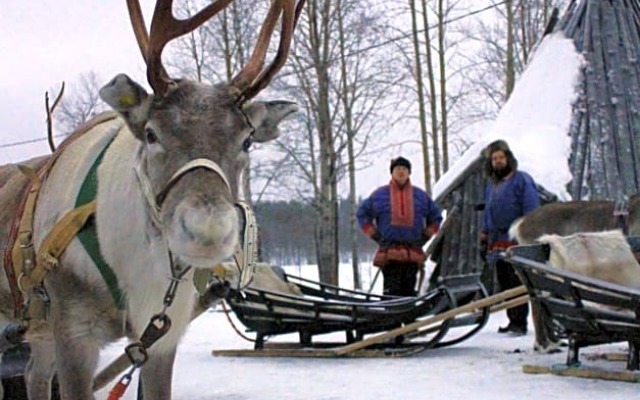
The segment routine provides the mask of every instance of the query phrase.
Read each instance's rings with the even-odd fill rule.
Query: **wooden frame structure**
[[[604,379],[614,379],[640,383],[640,291],[556,268],[547,264],[550,251],[549,244],[516,246],[509,249],[505,259],[514,265],[527,289],[531,300],[537,303],[547,328],[557,336],[568,340],[568,351],[565,365],[539,368],[532,366],[525,366],[523,371],[533,373],[554,373]],[[626,359],[628,372],[604,371],[600,374],[594,368],[585,373],[579,357],[581,349],[586,347],[617,342],[628,342],[629,348]],[[640,236],[627,238],[634,252],[640,251]]]

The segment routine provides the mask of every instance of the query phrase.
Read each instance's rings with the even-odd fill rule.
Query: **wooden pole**
[[[529,374],[551,374],[561,376],[566,376],[591,379],[598,379],[636,383],[640,383],[640,372],[634,371],[614,371],[595,368],[581,367],[572,367],[560,364],[560,365],[547,366],[533,365],[523,365],[523,372]]]
[[[338,348],[334,350],[335,355],[340,356],[353,352],[398,336],[409,333],[423,327],[437,323],[455,317],[460,314],[474,311],[478,309],[491,306],[505,300],[525,294],[527,291],[523,285],[503,292],[450,310],[406,325],[387,332],[370,337],[361,341],[346,345]]]

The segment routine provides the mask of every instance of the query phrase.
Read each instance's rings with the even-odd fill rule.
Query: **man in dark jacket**
[[[514,221],[539,207],[540,201],[535,182],[530,175],[517,169],[517,161],[506,142],[500,139],[489,144],[485,152],[486,161],[485,168],[485,173],[489,181],[485,190],[484,226],[480,235],[481,245],[487,249],[487,260],[491,266],[495,268],[499,285],[502,291],[520,286],[521,283],[512,265],[499,258],[499,254],[511,246],[517,243],[510,238],[508,232],[509,228]],[[499,332],[520,335],[526,334],[527,330],[528,303],[506,310],[509,321],[507,326],[499,328]]]
[[[406,296],[416,296],[417,272],[423,267],[426,257],[422,248],[428,239],[438,231],[442,220],[441,211],[423,190],[412,185],[409,178],[411,171],[411,163],[405,158],[399,157],[391,161],[390,170],[392,178],[389,184],[378,188],[360,205],[357,213],[358,223],[364,233],[379,244],[379,248],[374,259],[374,265],[382,269],[384,280],[383,291],[385,295]]]

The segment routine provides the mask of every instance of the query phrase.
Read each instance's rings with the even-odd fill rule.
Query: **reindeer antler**
[[[150,36],[147,31],[140,7],[139,0],[127,0],[128,7],[133,28],[141,51],[147,65],[147,76],[149,83],[157,95],[164,96],[171,80],[162,64],[161,55],[165,45],[170,41],[194,30],[230,4],[234,0],[217,0],[207,6],[191,18],[179,20],[174,17],[172,11],[173,0],[157,0],[151,24]]]
[[[296,6],[295,0],[272,0],[271,6],[259,34],[258,41],[248,62],[232,80],[231,85],[241,93],[239,98],[241,102],[251,99],[269,84],[271,80],[282,67],[286,61],[295,28],[306,0],[299,0]],[[263,69],[266,56],[271,37],[275,29],[275,23],[282,14],[282,24],[279,47],[275,58],[268,68]]]
[[[273,77],[283,66],[288,54],[295,26],[300,15],[303,6],[306,0],[299,0],[297,7],[294,0],[272,0],[266,19],[260,31],[257,43],[249,61],[231,81],[231,85],[237,89],[239,94],[239,100],[245,101],[253,97],[261,90],[266,87]],[[157,95],[162,96],[166,93],[168,86],[172,82],[162,64],[161,55],[163,48],[169,41],[194,30],[229,5],[234,0],[217,0],[207,6],[191,18],[179,20],[174,17],[172,11],[173,0],[158,0],[156,4],[149,34],[147,30],[138,0],[127,0],[130,17],[136,38],[147,67],[147,76],[149,83]],[[280,15],[282,15],[282,27],[279,47],[276,57],[267,69],[262,70],[271,38]]]

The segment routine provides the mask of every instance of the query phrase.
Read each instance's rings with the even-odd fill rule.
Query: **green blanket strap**
[[[118,309],[125,310],[125,297],[119,286],[117,277],[112,269],[104,259],[100,250],[95,222],[95,216],[89,219],[84,227],[78,232],[77,237],[96,265],[105,282]],[[97,193],[97,170],[107,150],[113,142],[114,136],[97,157],[84,180],[76,200],[76,208],[95,200]]]

